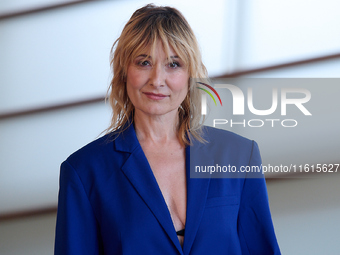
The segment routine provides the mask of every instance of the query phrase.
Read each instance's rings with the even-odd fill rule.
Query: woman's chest
[[[182,229],[185,225],[187,194],[186,180],[185,157],[185,153],[184,149],[182,150],[172,151],[170,152],[166,150],[146,150],[145,154],[157,183],[165,201],[169,210],[172,219],[176,230]]]

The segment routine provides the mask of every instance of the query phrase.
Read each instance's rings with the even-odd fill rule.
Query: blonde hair
[[[203,79],[207,77],[207,70],[202,62],[200,50],[195,36],[187,21],[177,9],[169,7],[159,7],[149,4],[135,11],[125,26],[120,36],[114,43],[111,50],[111,67],[113,72],[113,76],[108,91],[108,99],[113,111],[110,127],[106,131],[108,133],[130,125],[133,120],[134,107],[128,96],[126,88],[126,81],[127,69],[131,62],[144,50],[149,47],[154,50],[158,41],[162,42],[165,51],[169,57],[169,47],[171,47],[184,62],[188,68],[190,79],[188,93],[178,110],[179,117],[178,136],[181,143],[185,145],[190,145],[189,137],[193,137],[200,141],[205,141],[201,136],[201,91],[195,87],[197,79]]]

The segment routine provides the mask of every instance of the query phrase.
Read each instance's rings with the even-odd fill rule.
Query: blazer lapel
[[[184,254],[189,254],[194,241],[203,215],[208,192],[210,182],[210,178],[190,178],[190,167],[193,172],[196,164],[197,166],[204,165],[214,165],[213,157],[209,157],[209,144],[204,146],[200,142],[193,145],[186,148],[186,162],[187,184],[187,209],[184,241],[183,250]]]
[[[124,151],[130,153],[130,155],[124,164],[121,169],[132,185],[158,221],[181,254],[183,253],[182,248],[179,243],[172,221],[170,214],[162,194],[148,162],[135,134],[134,128],[131,124],[123,133],[119,135],[115,141],[116,150]]]

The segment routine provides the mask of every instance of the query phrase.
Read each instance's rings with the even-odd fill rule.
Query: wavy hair
[[[190,136],[200,141],[204,141],[201,135],[201,128],[202,128],[200,111],[201,107],[201,91],[195,87],[197,79],[206,79],[207,75],[207,71],[202,61],[201,55],[197,40],[190,26],[184,17],[177,9],[170,7],[159,7],[152,4],[149,4],[135,11],[125,26],[120,36],[114,43],[111,50],[110,62],[113,75],[108,91],[108,97],[112,110],[112,118],[107,133],[118,130],[123,131],[123,127],[127,127],[133,121],[134,111],[134,107],[128,96],[126,86],[126,78],[128,66],[143,50],[148,49],[154,50],[158,41],[162,42],[166,54],[169,56],[169,48],[171,47],[184,62],[188,69],[190,78],[188,93],[178,110],[179,121],[178,128],[178,137],[181,143],[185,145],[190,145]]]

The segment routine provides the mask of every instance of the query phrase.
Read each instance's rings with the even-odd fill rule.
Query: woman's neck
[[[153,115],[151,116],[139,111],[136,111],[134,117],[134,124],[136,132],[137,137],[140,142],[157,143],[165,143],[171,141],[178,140],[177,134],[178,120],[178,116],[177,112],[172,112],[165,115],[155,116]]]

